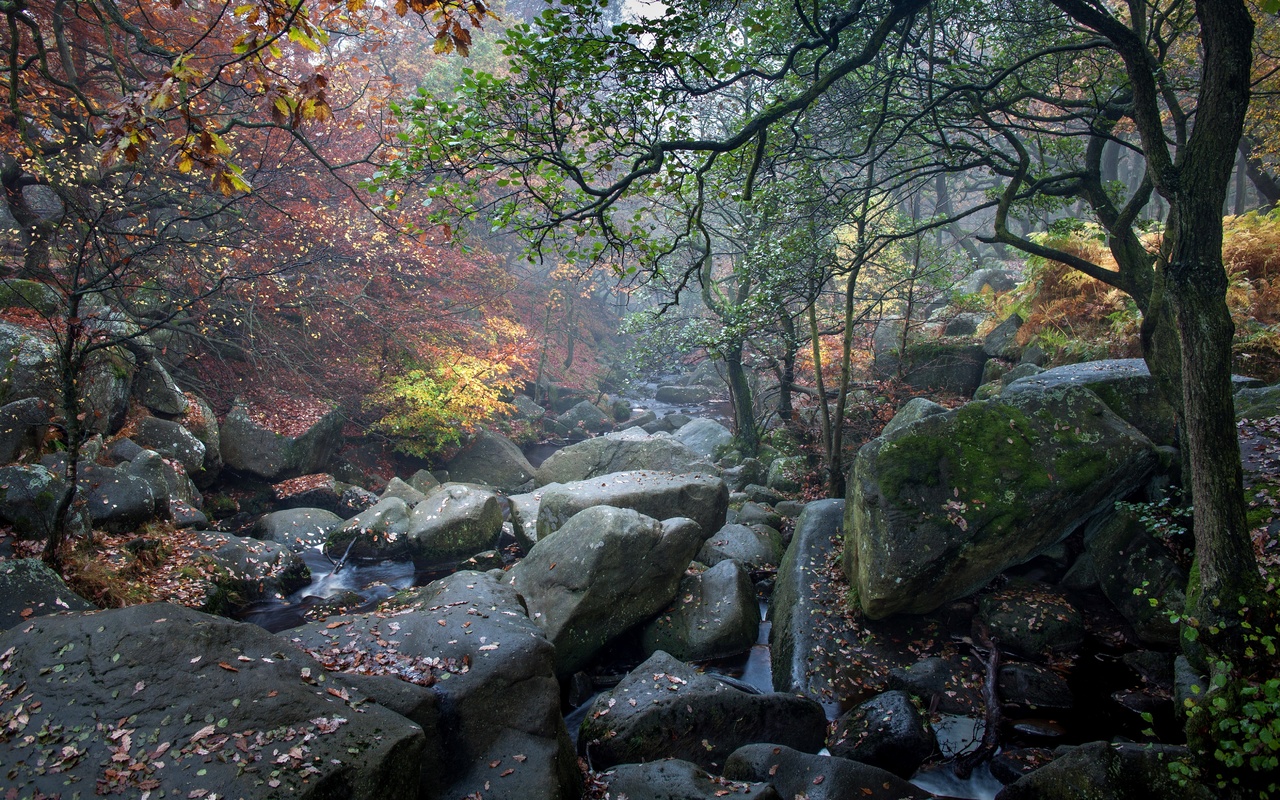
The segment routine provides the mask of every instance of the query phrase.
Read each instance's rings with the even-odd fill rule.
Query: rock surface
[[[863,609],[874,620],[897,612],[924,613],[975,591],[1008,567],[1025,562],[1061,540],[1095,514],[1112,510],[1114,502],[1142,484],[1158,463],[1151,441],[1107,408],[1091,391],[1070,386],[1051,390],[1018,392],[1005,402],[974,401],[954,411],[929,416],[888,437],[877,438],[860,449],[851,474],[845,524],[845,571]]]
[[[664,760],[645,764],[622,764],[604,773],[601,777],[609,797],[624,798],[631,800],[718,800],[728,795],[749,800],[782,800],[775,789],[767,783],[736,782],[714,777],[690,762],[678,760]]]
[[[367,702],[358,691],[339,698],[329,693],[320,665],[262,629],[167,604],[152,604],[88,614],[43,617],[0,635],[0,681],[11,688],[0,690],[0,717],[17,721],[16,736],[6,744],[7,785],[21,795],[66,796],[68,779],[85,792],[141,797],[147,791],[171,797],[322,798],[349,797],[358,800],[388,800],[417,797],[418,759],[424,745],[422,729],[397,714]]]
[[[408,524],[408,551],[419,568],[436,568],[452,566],[480,552],[494,548],[502,531],[503,514],[496,494],[484,487],[450,482],[442,485],[414,508]]]
[[[14,627],[33,617],[72,611],[96,610],[96,606],[69,589],[61,577],[37,559],[8,559],[0,562],[0,631]]]
[[[724,525],[728,501],[727,487],[721,479],[713,475],[697,473],[677,475],[663,472],[631,471],[611,474],[602,478],[571,482],[543,493],[537,525],[539,539],[544,538],[565,524],[571,517],[584,509],[601,505],[632,509],[655,519],[686,517],[694,520],[702,530],[704,538]]]
[[[660,651],[629,673],[614,689],[596,697],[579,731],[579,747],[597,768],[619,764],[674,758],[690,761],[705,769],[717,772],[733,751],[750,742],[771,742],[815,754],[823,745],[827,721],[820,705],[807,699],[784,693],[750,694],[700,672]]]
[[[320,472],[338,447],[343,418],[336,409],[325,414],[305,431],[296,436],[288,436],[275,432],[253,420],[248,409],[243,404],[236,404],[228,414],[220,429],[221,456],[226,466],[272,481],[303,474]]]
[[[631,510],[597,505],[578,514],[563,527],[540,539],[523,561],[510,570],[510,581],[524,598],[530,614],[556,648],[556,673],[565,677],[581,669],[603,647],[615,637],[665,608],[675,595],[679,582],[703,538],[698,526],[687,519],[676,518],[661,522]]]
[[[704,572],[685,575],[681,580],[673,603],[643,628],[642,645],[647,655],[662,650],[682,661],[700,661],[725,657],[745,652],[755,644],[759,634],[760,616],[757,596],[749,574],[740,562],[725,559]]]
[[[529,462],[519,447],[505,437],[490,431],[481,429],[470,444],[446,463],[453,482],[486,484],[507,492],[518,490],[531,482],[537,471]]]
[[[725,765],[724,778],[745,781],[769,781],[784,798],[806,797],[810,800],[844,800],[864,798],[871,800],[931,800],[933,795],[882,769],[844,758],[813,755],[780,744],[754,743],[740,748],[732,754]]]
[[[710,474],[714,472],[714,466],[697,452],[680,441],[669,436],[651,436],[639,431],[627,431],[594,438],[565,447],[549,456],[539,468],[539,479],[544,484],[574,482],[613,473],[640,470],[652,470],[681,474],[701,472]]]
[[[901,778],[909,778],[934,751],[936,744],[933,733],[920,711],[906,692],[895,690],[880,694],[864,702],[838,720],[829,747],[832,756],[856,761],[889,771]]]

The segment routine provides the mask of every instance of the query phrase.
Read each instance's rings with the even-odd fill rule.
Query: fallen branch
[[[999,649],[991,638],[985,625],[979,625],[977,633],[982,649],[975,645],[974,650],[983,656],[986,669],[983,691],[985,709],[983,734],[979,746],[972,751],[957,757],[952,768],[954,773],[958,778],[965,779],[969,777],[975,767],[988,760],[996,753],[999,743],[999,734],[1002,718],[998,686],[1000,663]]]

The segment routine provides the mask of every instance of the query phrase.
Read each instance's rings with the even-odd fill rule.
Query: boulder
[[[1037,374],[1008,381],[1000,396],[1007,401],[1022,392],[1044,393],[1071,386],[1081,386],[1091,390],[1114,412],[1139,430],[1157,445],[1177,445],[1176,411],[1161,396],[1156,381],[1142,358],[1092,361],[1056,367]]]
[[[6,365],[0,380],[0,402],[7,403],[26,398],[39,398],[52,407],[59,406],[60,390],[57,368],[57,354],[53,344],[36,330],[6,322],[0,322],[0,364]]]
[[[901,778],[910,778],[937,748],[933,733],[923,714],[905,691],[893,690],[872,697],[838,719],[828,748],[832,756],[859,762],[889,771]]]
[[[828,694],[841,667],[824,654],[839,651],[833,639],[856,634],[842,627],[843,619],[838,613],[842,594],[823,575],[827,563],[838,557],[842,540],[841,527],[846,503],[842,500],[827,499],[809,503],[797,522],[791,543],[784,554],[778,570],[769,612],[772,677],[774,690],[798,693],[816,699]]]
[[[359,486],[348,485],[343,487],[337,501],[336,512],[341,516],[348,518],[359,514],[376,505],[379,501],[379,497],[374,493]]]
[[[24,456],[38,455],[50,423],[52,410],[47,401],[36,397],[28,397],[0,406],[0,464],[9,464]]]
[[[543,406],[539,405],[526,395],[517,395],[512,402],[517,418],[523,419],[531,422],[539,420],[546,414],[546,410]]]
[[[938,657],[930,657],[903,668],[893,668],[888,677],[889,688],[904,690],[922,699],[928,707],[939,713],[953,715],[975,715],[982,707],[982,700],[976,687],[979,676],[976,672],[968,672],[952,661]]]
[[[1245,388],[1236,392],[1234,396],[1236,419],[1262,419],[1280,415],[1280,385],[1255,388]]]
[[[807,459],[801,455],[774,459],[768,468],[767,487],[777,492],[788,493],[794,493],[800,491],[803,487],[803,479],[808,467]]]
[[[6,630],[22,623],[35,616],[43,616],[62,612],[96,610],[94,605],[68,588],[61,577],[38,559],[9,559],[0,561],[0,630]]]
[[[732,754],[725,765],[724,778],[743,781],[767,780],[786,798],[804,797],[810,800],[845,800],[866,798],[870,800],[932,800],[933,795],[882,769],[845,758],[813,755],[780,744],[754,743],[740,748]]]
[[[635,428],[640,428],[656,421],[657,417],[656,413],[651,410],[645,410],[618,424],[617,429],[620,431]]]
[[[989,356],[1010,361],[1016,360],[1018,353],[1018,347],[1016,341],[1016,334],[1024,322],[1018,314],[1012,314],[984,337],[982,345],[984,352]]]
[[[1090,390],[1069,386],[1041,392],[1021,391],[1000,402],[974,401],[956,410],[930,416],[890,436],[873,439],[858,452],[851,475],[845,525],[844,569],[863,609],[874,620],[896,612],[926,613],[949,601],[970,594],[1009,567],[1029,560],[1063,539],[1098,513],[1112,511],[1115,502],[1145,483],[1158,461],[1150,440],[1111,411]]]
[[[487,800],[568,799],[581,795],[581,778],[560,710],[560,691],[553,672],[553,649],[537,626],[529,620],[515,591],[484,573],[464,571],[394,596],[375,613],[330,617],[324,623],[312,623],[284,634],[325,662],[331,683],[364,677],[344,674],[340,670],[368,671],[424,686],[439,700],[428,704],[410,696],[405,712],[426,731],[428,743],[421,767],[423,797],[453,798],[480,795]]]
[[[624,423],[630,420],[632,415],[632,407],[630,402],[625,399],[615,399],[610,405],[610,409],[614,423]]]
[[[86,500],[85,506],[92,526],[116,533],[127,532],[152,519],[167,508],[167,498],[153,486],[149,480],[129,473],[127,468],[109,467],[93,464],[83,464],[79,471],[80,490],[84,493]]]
[[[899,409],[891,420],[887,423],[882,431],[881,436],[890,436],[919,420],[929,416],[945,413],[947,408],[924,397],[915,397],[910,400]]]
[[[279,599],[311,583],[311,571],[298,555],[282,544],[217,532],[197,532],[198,539],[208,551],[201,558],[213,568],[205,571],[212,585],[207,592],[204,609],[214,613],[228,613],[246,605],[266,599]]]
[[[757,569],[777,564],[781,555],[781,544],[780,537],[776,540],[753,528],[740,524],[730,524],[723,527],[706,540],[696,558],[700,562],[709,566],[713,566],[730,559],[736,560],[748,568]]]
[[[599,433],[612,429],[613,425],[612,419],[588,400],[582,400],[558,416],[557,421],[570,430],[578,430],[590,433]]]
[[[330,473],[316,473],[296,477],[272,485],[272,493],[277,509],[322,508],[331,512],[339,508],[340,503],[339,484]]]
[[[750,575],[741,563],[725,559],[702,573],[686,574],[680,581],[673,603],[643,628],[642,645],[646,655],[662,650],[682,661],[691,662],[721,658],[747,652],[758,639],[760,620],[759,603]]]
[[[0,308],[24,308],[31,309],[46,317],[58,315],[62,309],[62,298],[55,287],[36,281],[7,277],[0,283]]]
[[[610,474],[602,478],[571,482],[557,488],[544,491],[539,511],[537,528],[539,540],[563,526],[571,517],[584,509],[600,505],[634,509],[642,514],[661,520],[676,517],[687,517],[696,521],[705,536],[723,526],[728,503],[728,491],[721,479],[709,474],[673,474],[660,472],[633,471]]]
[[[718,422],[708,419],[694,419],[675,432],[674,437],[686,445],[701,457],[710,461],[718,457],[718,452],[727,448],[733,443],[733,434]]]
[[[1074,697],[1066,679],[1053,670],[1034,664],[1015,662],[1002,664],[998,674],[998,691],[1002,704],[1030,713],[1049,711],[1068,711],[1074,707]]]
[[[980,294],[986,291],[997,293],[1009,291],[1017,287],[1019,280],[1017,274],[1011,271],[997,268],[983,268],[975,271],[956,284],[953,291],[961,295],[972,294]]]
[[[82,787],[83,793],[178,797],[300,798],[407,799],[418,797],[418,760],[424,745],[423,730],[406,719],[370,702],[358,690],[332,693],[319,664],[259,627],[210,616],[178,606],[158,603],[92,613],[42,617],[0,635],[0,671],[7,683],[27,689],[0,694],[0,716],[18,725],[6,747],[6,785],[18,796],[66,796],[68,785]]]
[[[1007,786],[997,795],[1002,800],[1080,800],[1084,798],[1103,800],[1146,800],[1150,798],[1178,798],[1182,800],[1209,800],[1220,795],[1206,787],[1185,778],[1186,771],[1170,769],[1171,762],[1188,760],[1189,756],[1185,748],[1154,744],[1092,742],[1072,749]]]
[[[420,491],[398,477],[392,477],[387,483],[379,499],[385,499],[389,497],[395,497],[403,500],[409,508],[413,508],[419,503],[427,499],[427,494]]]
[[[180,424],[148,415],[141,420],[133,437],[134,441],[140,446],[157,452],[166,457],[180,462],[189,476],[197,475],[204,467],[206,451],[204,443]]]
[[[750,693],[703,673],[659,651],[627,675],[613,690],[601,693],[591,705],[579,731],[579,748],[596,768],[667,758],[687,760],[706,770],[719,771],[731,753],[749,742],[770,742],[814,754],[823,746],[827,722],[821,706],[812,700],[782,693]]]
[[[297,552],[323,545],[328,534],[342,525],[344,521],[331,511],[318,508],[293,508],[265,514],[254,524],[253,537],[282,544]]]
[[[975,336],[980,326],[990,318],[989,314],[973,312],[962,312],[947,320],[943,328],[942,335],[949,337],[970,337]]]
[[[905,365],[902,378],[905,383],[915,388],[944,392],[965,397],[970,397],[981,383],[983,369],[988,356],[981,345],[929,341],[909,344],[904,357]]]
[[[524,598],[531,618],[540,625],[556,650],[556,674],[568,676],[584,667],[598,651],[618,635],[662,610],[674,597],[681,578],[703,539],[696,523],[680,518],[660,522],[629,509],[597,506],[582,511],[557,530],[541,537],[525,558],[510,571],[510,581]]]
[[[336,408],[325,413],[316,421],[295,434],[289,435],[275,431],[253,418],[249,408],[238,402],[227,415],[220,430],[221,455],[226,466],[271,481],[303,474],[320,472],[338,447],[343,419]]]
[[[380,560],[402,558],[409,553],[411,545],[409,535],[411,525],[409,508],[405,502],[397,497],[388,497],[350,519],[327,534],[324,545],[324,552],[332,559],[352,558],[362,560]]]
[[[65,481],[41,465],[24,465],[0,466],[0,518],[13,526],[14,532],[21,537],[38,539],[46,537],[52,530],[56,509],[66,485]]]
[[[508,439],[496,433],[481,428],[470,444],[447,463],[451,481],[494,486],[504,492],[517,491],[534,479],[536,471],[518,447]]]
[[[152,450],[140,450],[130,462],[120,465],[128,475],[141,478],[147,482],[156,498],[156,514],[161,517],[170,516],[173,504],[184,504],[193,508],[198,508],[204,504],[198,491],[180,464],[167,461],[159,454]]]
[[[1060,590],[1042,583],[1021,579],[1013,579],[1000,588],[980,596],[978,602],[978,618],[988,629],[1001,648],[1026,657],[1039,658],[1055,655],[1072,655],[1077,653],[1084,640],[1084,622],[1081,613]]]
[[[778,529],[782,527],[782,516],[767,507],[754,502],[749,501],[743,503],[738,510],[734,520],[736,524],[751,526],[766,526],[772,529]]]
[[[153,412],[174,416],[185,414],[189,406],[189,401],[162,364],[154,358],[146,358],[139,364],[132,387],[133,395],[144,407]]]
[[[182,426],[198,439],[205,447],[205,454],[202,469],[192,475],[194,481],[202,488],[208,487],[216,480],[223,466],[221,451],[221,440],[218,420],[212,408],[207,401],[197,395],[190,395],[193,400],[181,420]]]
[[[693,385],[689,386],[661,386],[655,394],[655,398],[658,402],[677,406],[692,405],[702,403],[711,399],[712,393],[710,388],[700,385]]]
[[[408,553],[420,568],[450,567],[480,552],[495,548],[502,530],[503,514],[496,494],[484,487],[457,483],[445,483],[414,508],[408,524]]]
[[[1170,621],[1169,614],[1183,610],[1188,575],[1172,558],[1168,550],[1153,538],[1133,512],[1121,512],[1086,536],[1084,557],[1088,557],[1102,592],[1133,627],[1139,638],[1150,644],[1176,647],[1180,641],[1180,626]]]
[[[604,784],[607,797],[627,798],[627,800],[717,800],[728,795],[755,800],[781,800],[776,790],[767,782],[738,782],[712,776],[691,762],[678,760],[665,760],[647,764],[621,764],[601,774],[599,778]]]
[[[538,541],[537,520],[543,495],[548,491],[563,485],[559,483],[550,483],[532,492],[508,497],[510,519],[513,530],[513,535],[526,555]]]
[[[763,464],[756,458],[746,458],[738,465],[724,469],[721,474],[731,492],[736,491],[742,491],[747,485],[760,484],[767,479],[767,471]]]
[[[429,495],[433,490],[441,485],[441,481],[436,478],[430,471],[423,469],[417,471],[410,478],[408,482],[411,487],[417,490],[425,495]]]
[[[646,435],[634,429],[626,432],[612,433],[567,446],[557,451],[545,460],[539,468],[539,480],[545,484],[579,481],[612,473],[645,469],[681,474],[695,472],[713,473],[714,467],[711,462],[683,443],[671,437]]]

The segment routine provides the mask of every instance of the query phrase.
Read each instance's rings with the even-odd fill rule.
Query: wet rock
[[[708,387],[697,385],[690,386],[660,386],[655,394],[655,398],[658,402],[673,405],[692,405],[702,403],[711,399],[712,393]]]
[[[728,448],[733,443],[733,434],[718,422],[708,419],[694,419],[682,427],[674,434],[676,439],[686,445],[701,457],[710,461],[716,459],[720,451]]]
[[[1099,798],[1103,800],[1145,800],[1156,797],[1210,800],[1218,795],[1206,787],[1186,780],[1169,769],[1170,761],[1188,757],[1185,748],[1148,744],[1114,744],[1103,742],[1094,742],[1074,748],[1045,765],[1005,787],[998,796],[1000,800],[1079,800],[1083,798]]]
[[[731,781],[710,775],[693,763],[679,760],[665,760],[646,764],[622,764],[600,775],[609,797],[627,798],[631,800],[717,800],[727,795],[755,800],[782,800],[775,789],[766,782],[749,782]]]
[[[0,466],[0,518],[13,526],[15,533],[24,538],[45,538],[52,530],[57,507],[67,483],[42,465],[24,465]]]
[[[421,502],[427,499],[427,495],[397,477],[393,477],[388,482],[379,499],[385,499],[389,497],[396,497],[404,501],[407,506],[411,509]]]
[[[1001,665],[998,677],[998,691],[1002,704],[1017,707],[1025,712],[1046,711],[1064,711],[1073,708],[1075,704],[1074,697],[1065,678],[1052,670],[1033,664],[1015,662]]]
[[[388,497],[342,524],[327,534],[324,546],[325,554],[334,560],[346,557],[362,560],[377,560],[402,558],[409,554],[411,543],[409,538],[410,524],[410,511],[404,501],[397,497]]]
[[[209,552],[200,558],[213,568],[206,572],[210,584],[204,609],[213,613],[229,613],[248,604],[266,599],[279,599],[309,584],[311,580],[310,570],[298,555],[282,544],[217,532],[197,532],[197,536]]]
[[[482,551],[494,548],[502,531],[503,515],[496,494],[483,487],[452,482],[444,484],[413,509],[408,528],[409,553],[420,568],[433,568],[451,566]]]
[[[1105,595],[1133,627],[1138,635],[1145,643],[1171,647],[1180,643],[1180,627],[1169,620],[1169,613],[1181,611],[1185,603],[1186,572],[1172,559],[1167,549],[1155,540],[1132,512],[1120,512],[1085,538],[1086,553],[1092,561],[1099,585]]]
[[[1035,658],[1056,654],[1070,654],[1078,651],[1084,640],[1084,624],[1080,613],[1061,591],[1042,583],[1013,578],[1000,589],[981,595],[978,600],[979,620],[988,627],[993,638],[1004,648],[1027,657]]]
[[[146,479],[128,473],[126,469],[96,465],[82,465],[79,473],[81,489],[86,495],[86,509],[92,525],[111,532],[127,532],[155,518],[161,512],[163,495],[157,492]]]
[[[560,529],[540,539],[524,559],[512,569],[510,581],[525,599],[531,618],[539,624],[556,649],[556,674],[567,676],[581,669],[608,642],[638,623],[658,613],[671,602],[687,566],[703,540],[701,532],[691,520],[678,518],[661,522],[628,509],[597,506],[581,512]]]
[[[336,510],[337,515],[348,518],[355,516],[374,506],[380,501],[375,493],[358,486],[346,486],[340,493]]]
[[[706,675],[660,651],[627,675],[613,690],[597,696],[580,728],[579,747],[598,768],[619,764],[673,758],[690,761],[705,769],[717,771],[731,753],[749,742],[771,741],[805,752],[816,752],[822,747],[826,729],[825,713],[815,701],[783,693],[750,694]]]
[[[270,513],[262,516],[254,525],[253,537],[282,544],[297,552],[322,545],[329,533],[342,526],[343,520],[332,512],[318,508],[293,508]]]
[[[731,755],[725,766],[724,777],[736,780],[769,782],[786,798],[805,797],[809,800],[848,800],[852,798],[867,798],[871,800],[929,800],[934,796],[883,769],[843,758],[812,755],[778,743],[753,743],[740,748]]]
[[[463,571],[393,597],[375,613],[331,617],[323,623],[312,623],[285,634],[297,644],[315,651],[333,667],[355,663],[362,655],[386,666],[385,674],[430,683],[429,690],[440,698],[426,716],[411,715],[428,733],[422,777],[426,797],[459,798],[479,792],[486,800],[569,799],[581,795],[581,779],[560,711],[560,690],[553,673],[553,647],[526,615],[516,591],[485,573]],[[341,673],[330,673],[331,681],[342,681]]]
[[[728,492],[722,480],[708,473],[677,474],[643,471],[632,471],[612,474],[602,478],[571,482],[544,492],[540,506],[537,527],[540,540],[563,526],[572,516],[587,508],[601,505],[632,509],[655,519],[686,517],[697,522],[705,537],[723,526],[728,502]]]
[[[45,400],[35,397],[29,397],[6,404],[0,408],[0,464],[7,464],[15,461],[23,455],[37,455],[50,422],[52,408]]]
[[[60,576],[37,559],[11,559],[0,561],[0,630],[11,628],[35,617],[72,611],[96,610],[96,606],[69,589]]]
[[[686,575],[681,579],[673,603],[645,626],[642,635],[642,645],[647,655],[662,650],[682,661],[701,661],[736,655],[748,651],[758,638],[760,618],[757,596],[749,574],[740,562],[725,559],[704,572]]]
[[[901,690],[882,693],[859,705],[838,720],[828,748],[832,756],[853,760],[889,771],[901,778],[909,778],[934,751],[936,746],[932,730],[908,694]]]
[[[612,429],[614,424],[610,417],[589,401],[583,400],[559,415],[557,422],[571,430],[577,430],[589,433],[600,433]]]
[[[321,471],[336,450],[341,438],[342,415],[334,408],[297,436],[278,433],[253,420],[249,411],[243,404],[236,404],[227,415],[220,429],[220,443],[222,459],[227,466],[270,481]]]
[[[993,777],[1002,784],[1009,784],[1049,763],[1055,756],[1051,749],[1040,747],[1028,747],[1002,751],[990,760],[990,770]]]
[[[43,617],[0,635],[5,681],[28,689],[0,700],[0,715],[12,720],[20,704],[28,736],[16,736],[6,745],[7,785],[19,796],[66,796],[68,781],[92,791],[140,797],[148,791],[173,797],[199,792],[229,797],[351,798],[355,800],[392,800],[416,798],[418,760],[424,744],[422,729],[404,718],[372,703],[356,690],[344,698],[331,695],[319,664],[257,626],[208,616],[179,606],[158,603],[93,613]],[[245,774],[259,760],[270,763],[270,771]],[[105,772],[103,764],[119,765]]]
[[[891,688],[904,690],[920,698],[931,708],[944,714],[963,715],[977,713],[982,707],[982,701],[977,688],[979,677],[976,673],[967,673],[957,665],[939,657],[930,657],[905,668],[895,668],[889,673],[888,684]]]

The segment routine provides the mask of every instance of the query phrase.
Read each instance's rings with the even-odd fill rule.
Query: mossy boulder
[[[856,457],[849,486],[845,525],[844,569],[864,611],[875,620],[897,612],[924,613],[975,591],[1006,569],[1035,557],[1145,482],[1159,461],[1150,439],[1115,414],[1092,392],[1072,385],[1049,390],[1019,392],[1005,401],[975,401],[955,410],[923,418],[893,435],[879,437],[863,447]]]
[[[1145,800],[1149,798],[1177,798],[1181,800],[1208,800],[1222,796],[1204,786],[1181,777],[1189,770],[1190,755],[1185,748],[1154,744],[1112,743],[1098,741],[1082,745],[1060,755],[1050,763],[1029,773],[1003,789],[999,796],[1003,800]],[[1186,769],[1174,770],[1171,764],[1182,761]]]
[[[1042,583],[1021,579],[1015,579],[999,589],[983,594],[978,601],[979,618],[1002,648],[1024,656],[1034,658],[1052,655],[1073,655],[1079,650],[1084,638],[1083,616],[1061,591]]]
[[[245,405],[237,403],[226,416],[219,433],[222,459],[226,466],[271,481],[322,471],[340,443],[343,418],[336,408],[325,413],[308,426],[294,435],[279,433],[256,419]]]
[[[452,566],[478,553],[495,547],[502,530],[503,514],[496,494],[484,487],[458,483],[446,483],[413,508],[408,525],[408,552],[417,565],[426,569]]]
[[[1101,590],[1132,626],[1140,638],[1146,643],[1174,647],[1180,642],[1180,625],[1170,621],[1171,615],[1181,612],[1186,602],[1185,592],[1189,576],[1173,559],[1169,551],[1154,538],[1132,512],[1122,512],[1089,534],[1085,542],[1085,555],[1090,558]]]
[[[1144,360],[1135,358],[1100,360],[1060,366],[1032,375],[1007,381],[1001,397],[1008,399],[1021,392],[1039,392],[1069,386],[1079,386],[1092,390],[1111,410],[1137,428],[1157,445],[1175,445],[1177,440],[1176,412],[1160,393],[1156,382]]]
[[[347,557],[364,560],[377,560],[403,558],[409,551],[410,510],[404,500],[397,497],[386,497],[330,531],[325,538],[324,550],[331,559]]]
[[[48,284],[22,279],[8,278],[0,282],[0,308],[26,308],[31,309],[46,317],[52,317],[61,313],[62,300],[58,292]]]
[[[903,380],[909,385],[921,389],[929,389],[967,397],[971,396],[981,383],[985,363],[989,357],[982,346],[965,342],[932,341],[912,344],[908,346],[904,356]]]
[[[1234,400],[1237,419],[1262,419],[1280,415],[1280,385],[1263,387],[1242,389],[1235,394]]]
[[[11,465],[0,468],[0,519],[10,523],[19,536],[29,538],[44,538],[51,532],[57,505],[66,486],[66,482],[41,465]]]

